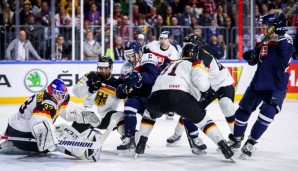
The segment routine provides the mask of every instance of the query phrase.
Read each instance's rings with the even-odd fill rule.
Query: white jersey
[[[140,66],[140,61],[139,63],[138,61],[136,66],[132,65],[129,61],[126,61],[122,66],[121,68],[120,75],[121,78],[125,76],[126,74],[130,72],[135,68],[139,66]]]
[[[89,87],[86,83],[88,79],[87,76],[89,74],[85,74],[78,82],[73,88],[73,94],[80,98],[86,96],[84,100],[83,106],[86,108],[93,108],[94,104],[97,108],[98,113],[100,114],[103,119],[109,111],[116,111],[119,103],[120,103],[120,98],[119,100],[116,96],[116,90],[117,86],[116,84],[116,80],[113,76],[108,80],[103,80],[102,86],[95,93],[91,93],[88,91]]]
[[[44,120],[48,121],[48,123],[53,124],[57,117],[61,114],[61,115],[64,119],[69,116],[65,115],[72,113],[66,111],[69,105],[69,104],[74,105],[74,104],[69,101],[69,95],[68,97],[65,101],[60,104],[58,104],[52,100],[51,95],[49,95],[46,91],[42,91],[28,98],[26,102],[23,103],[20,107],[18,112],[10,116],[9,120],[8,122],[11,127],[19,131],[24,132],[31,132],[31,129],[33,125]]]
[[[205,53],[209,55],[207,55],[202,57],[198,57],[202,60],[202,64],[208,69],[208,77],[211,84],[213,90],[217,91],[219,88],[234,84],[234,81],[232,77],[227,68],[226,68],[221,64],[211,55],[206,51],[204,50]]]
[[[208,74],[206,68],[202,66],[200,61],[192,63],[188,61],[184,60],[179,60],[172,63],[162,71],[162,72],[158,77],[153,87],[152,92],[154,92],[160,90],[179,90],[190,93],[193,96],[199,101],[201,97],[201,92],[205,92],[206,91],[210,88],[210,84],[208,80]]]
[[[159,66],[163,65],[166,59],[170,60],[167,62],[174,61],[175,61],[179,59],[180,58],[179,53],[176,48],[172,45],[170,44],[169,48],[165,50],[163,50],[161,49],[161,45],[160,41],[152,41],[146,45],[145,52],[147,49],[148,53],[153,53],[156,57],[157,56],[159,62],[158,64]]]

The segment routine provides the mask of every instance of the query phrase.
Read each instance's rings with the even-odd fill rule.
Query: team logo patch
[[[36,69],[32,69],[34,70],[30,70],[26,75],[24,79],[24,83],[26,88],[31,92],[35,92],[34,93],[41,91],[46,88],[48,81],[46,74],[42,70]]]
[[[260,57],[264,57],[267,56],[268,46],[262,46],[260,52]]]
[[[98,91],[94,100],[94,103],[98,106],[104,106],[106,103],[108,96],[109,95],[101,91]]]

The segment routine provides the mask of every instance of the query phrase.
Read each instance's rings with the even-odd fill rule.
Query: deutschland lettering
[[[59,145],[66,145],[70,146],[85,147],[90,147],[90,149],[93,145],[93,143],[83,142],[70,141],[64,140],[57,140],[59,141]]]

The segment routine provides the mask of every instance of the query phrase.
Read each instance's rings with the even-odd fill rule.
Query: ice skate
[[[218,142],[218,146],[219,146],[222,153],[225,157],[226,159],[230,159],[233,163],[234,162],[236,161],[231,157],[235,154],[234,153],[231,149],[227,144],[225,140],[220,140],[222,141]]]
[[[167,146],[175,146],[180,139],[181,139],[181,135],[173,134],[175,135],[173,135],[167,139]]]
[[[122,140],[123,143],[121,145],[117,146],[118,154],[121,155],[134,155],[136,146],[135,139],[135,137],[133,136],[131,137],[124,137]]]
[[[242,147],[241,151],[240,158],[245,160],[246,159],[248,158],[246,157],[251,157],[254,152],[256,149],[254,146],[257,142],[256,142],[253,140],[249,138],[246,142],[244,146]]]
[[[197,137],[195,138],[190,138],[189,141],[192,153],[197,155],[206,154],[208,153],[205,150],[207,147],[203,142],[201,138]]]

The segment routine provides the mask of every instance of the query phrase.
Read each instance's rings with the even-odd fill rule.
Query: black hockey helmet
[[[192,33],[188,34],[184,39],[184,43],[189,43],[190,42],[196,44],[200,43],[201,39],[201,37]]]
[[[197,56],[199,51],[199,46],[193,43],[185,43],[182,49],[181,59],[184,60],[197,60]]]
[[[97,64],[97,68],[104,67],[108,67],[112,69],[113,65],[113,61],[111,57],[109,56],[103,56],[101,57],[100,57]]]

